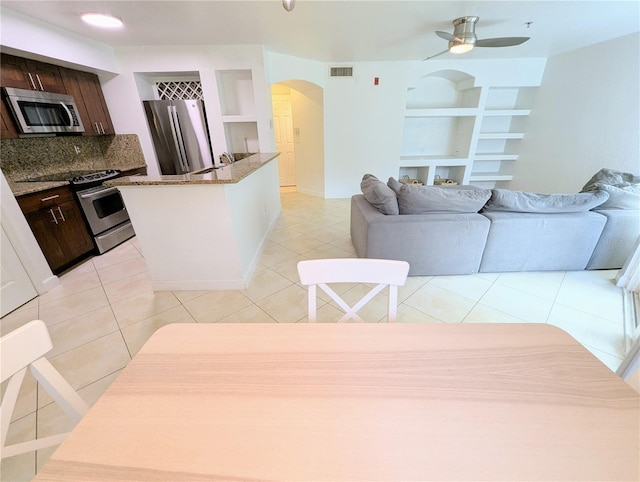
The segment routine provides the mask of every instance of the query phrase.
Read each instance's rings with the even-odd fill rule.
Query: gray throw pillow
[[[632,184],[622,187],[606,185],[607,184],[596,183],[596,188],[609,194],[609,198],[604,203],[597,207],[597,209],[621,209],[640,210],[640,184]]]
[[[398,194],[403,184],[399,182],[399,181],[392,177],[388,178],[387,186],[390,188],[396,193],[396,196]]]
[[[398,202],[395,192],[385,184],[374,176],[370,174],[365,174],[361,182],[361,190],[366,200],[383,214],[391,215],[395,215],[399,214]]]
[[[435,186],[403,185],[398,192],[398,202],[400,214],[443,213],[476,213],[483,207],[491,195],[491,191],[486,189],[449,189]]]
[[[491,197],[484,208],[484,211],[503,211],[533,213],[562,213],[587,211],[600,205],[607,200],[608,194],[603,191],[599,191],[571,194],[542,194],[502,189],[493,189]]]
[[[581,192],[594,191],[600,189],[597,185],[600,184],[604,184],[613,186],[622,187],[632,184],[636,184],[640,183],[640,176],[636,176],[631,173],[627,173],[611,169],[603,168],[594,175],[582,188]]]

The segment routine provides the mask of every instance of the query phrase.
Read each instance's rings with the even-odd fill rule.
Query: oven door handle
[[[118,191],[117,187],[110,187],[106,188],[90,192],[91,193],[85,193],[79,192],[78,194],[80,198],[84,199],[88,199],[102,197],[111,193]]]

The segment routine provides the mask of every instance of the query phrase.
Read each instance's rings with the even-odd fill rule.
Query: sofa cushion
[[[368,202],[382,213],[390,215],[395,215],[399,214],[398,203],[395,192],[384,183],[371,174],[365,174],[361,182],[361,189],[363,194]]]
[[[502,189],[493,189],[491,197],[485,206],[483,211],[499,211],[533,213],[567,213],[588,211],[600,205],[608,199],[608,194],[603,191],[599,191],[571,194],[542,194]]]
[[[607,221],[606,217],[592,211],[559,213],[485,212],[481,214],[490,220],[491,225],[480,267],[480,272],[539,271],[553,271],[582,270],[587,265]]]
[[[410,265],[409,276],[423,276],[477,273],[479,267],[486,240],[490,227],[490,223],[486,216],[476,213],[432,213],[412,215],[385,216],[367,202],[362,193],[352,196],[351,205],[350,235],[358,257],[407,260]]]
[[[477,213],[485,204],[491,195],[491,191],[486,189],[451,189],[433,186],[429,186],[411,185],[407,184],[402,186],[398,192],[398,202],[400,214],[445,213]]]
[[[600,190],[608,193],[609,197],[605,202],[597,207],[598,210],[603,209],[623,209],[640,210],[640,184],[631,184],[622,187],[609,185],[601,183],[596,183],[595,186]]]

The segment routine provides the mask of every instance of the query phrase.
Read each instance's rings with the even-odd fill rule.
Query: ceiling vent
[[[340,67],[331,67],[330,70],[330,77],[353,77],[353,67],[350,67],[342,66]]]

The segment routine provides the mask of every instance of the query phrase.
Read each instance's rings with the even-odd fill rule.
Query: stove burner
[[[71,184],[78,185],[93,183],[97,181],[102,181],[117,177],[119,176],[121,171],[109,169],[111,170],[108,170],[72,177],[69,181]]]

